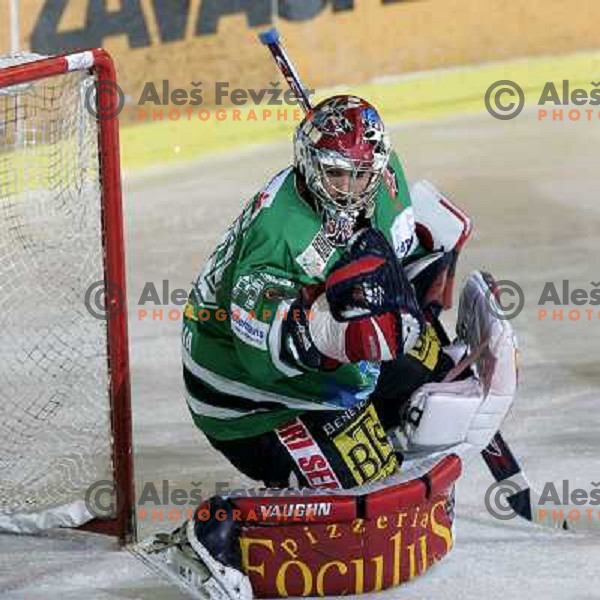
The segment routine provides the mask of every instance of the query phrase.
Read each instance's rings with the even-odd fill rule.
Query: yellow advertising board
[[[585,0],[574,5],[560,0],[521,0],[515,3],[485,0],[20,0],[20,38],[22,47],[47,54],[93,46],[104,46],[116,57],[120,81],[130,103],[137,103],[147,82],[152,82],[163,98],[163,80],[169,79],[168,97],[173,89],[201,90],[204,105],[231,104],[231,92],[237,88],[268,89],[278,74],[255,37],[257,32],[275,24],[280,28],[288,49],[308,85],[317,89],[343,83],[359,83],[387,75],[499,60],[512,57],[562,53],[597,47],[598,37],[595,28],[600,16],[600,2]],[[10,43],[9,2],[4,2],[0,16],[0,53],[8,52]]]

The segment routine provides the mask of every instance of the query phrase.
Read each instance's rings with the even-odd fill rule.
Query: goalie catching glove
[[[355,363],[364,360],[376,362],[394,359],[399,354],[407,352],[414,346],[422,330],[423,320],[412,288],[405,275],[393,250],[381,232],[370,228],[361,230],[351,239],[344,255],[334,266],[324,284],[306,286],[290,308],[283,326],[283,359],[309,369],[332,370],[342,363]]]

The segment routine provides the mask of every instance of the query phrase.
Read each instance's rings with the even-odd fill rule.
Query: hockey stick
[[[597,520],[591,518],[594,511],[589,507],[578,507],[567,505],[561,505],[553,508],[540,503],[541,495],[532,488],[530,483],[499,430],[481,454],[497,484],[486,491],[486,505],[490,514],[492,510],[490,505],[492,493],[506,494],[506,500],[515,515],[506,515],[504,519],[508,520],[517,515],[531,522],[548,528],[579,531],[589,531],[600,528],[600,511],[595,512]],[[485,341],[450,371],[443,381],[453,381],[476,361],[489,343]],[[581,520],[584,513],[588,520]]]
[[[281,42],[280,34],[276,28],[273,28],[258,35],[262,43],[268,47],[276,63],[305,112],[310,113],[313,109],[306,89],[302,83],[296,70]]]
[[[533,523],[549,528],[581,532],[588,531],[600,530],[600,510],[594,509],[589,506],[553,505],[540,503],[540,494],[532,488],[530,483],[500,432],[497,432],[487,448],[482,451],[482,457],[497,482],[496,490],[501,493],[506,493],[506,499],[513,511],[521,517]]]
[[[590,531],[600,529],[600,511],[596,511],[594,520],[594,509],[588,506],[558,505],[541,504],[541,496],[531,485],[501,433],[497,431],[489,444],[482,452],[482,457],[497,483],[486,491],[486,505],[491,515],[494,511],[491,505],[491,493],[505,494],[508,504],[514,513],[503,516],[507,520],[517,515],[535,524],[549,528],[556,529],[579,531]],[[495,280],[488,273],[490,289],[497,300],[498,294]],[[496,513],[496,518],[502,518]],[[587,518],[581,519],[584,514]]]
[[[596,521],[593,517],[594,510],[590,507],[562,505],[552,507],[540,503],[541,495],[532,486],[499,430],[481,454],[497,483],[486,491],[486,505],[490,514],[493,511],[490,506],[492,493],[505,494],[508,503],[515,515],[506,514],[502,520],[508,520],[517,515],[535,524],[549,528],[576,531],[591,531],[600,529],[600,509],[595,512]],[[478,359],[487,346],[489,340],[485,340],[472,353],[461,360],[445,377],[443,381],[453,381]],[[441,340],[449,344],[449,340],[439,321],[435,321],[434,326]],[[588,519],[582,518],[583,514]]]

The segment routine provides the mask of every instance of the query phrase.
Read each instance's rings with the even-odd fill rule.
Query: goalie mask
[[[390,150],[390,142],[382,121],[374,107],[364,100],[354,96],[341,95],[332,97],[318,104],[297,128],[294,141],[295,166],[312,194],[323,217],[325,234],[335,246],[344,246],[353,233],[356,222],[360,214],[370,219],[374,210],[374,198],[388,162]]]

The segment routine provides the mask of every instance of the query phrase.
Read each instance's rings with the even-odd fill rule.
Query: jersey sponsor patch
[[[232,291],[232,302],[244,309],[248,311],[258,309],[260,303],[263,299],[269,301],[278,301],[285,298],[295,298],[297,294],[296,285],[290,280],[275,276],[268,273],[258,273],[256,274],[244,275],[238,278]]]
[[[296,419],[277,428],[276,433],[279,439],[288,451],[292,458],[311,487],[318,489],[338,489],[342,488],[333,468],[317,443],[302,421]]]
[[[319,277],[323,272],[328,262],[335,252],[335,248],[327,239],[321,227],[309,245],[300,255],[296,257],[296,261],[310,277]]]
[[[354,420],[358,414],[364,410],[368,406],[369,400],[365,399],[356,404],[323,425],[322,430],[328,438],[331,438],[342,429],[350,422]],[[362,361],[365,363],[368,361]]]
[[[398,467],[397,459],[373,405],[370,405],[362,414],[352,421],[350,425],[333,438],[334,443],[344,461],[352,473],[358,485],[380,480],[394,474]]]
[[[413,207],[408,207],[395,218],[391,228],[391,232],[393,244],[396,255],[400,258],[406,257],[414,245],[415,229],[415,221]]]
[[[248,344],[262,350],[267,350],[267,341],[269,326],[265,323],[261,322],[258,318],[237,305],[232,303],[231,308],[231,327],[234,334],[243,341]]]
[[[441,345],[433,327],[434,326],[428,325],[425,330],[418,339],[415,345],[408,353],[408,355],[416,359],[432,372],[435,369],[438,363]]]
[[[249,311],[255,308],[260,297],[264,286],[264,279],[259,275],[245,275],[238,278],[232,291],[232,302],[244,310]]]

